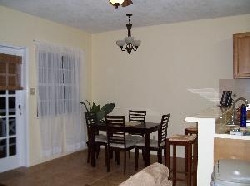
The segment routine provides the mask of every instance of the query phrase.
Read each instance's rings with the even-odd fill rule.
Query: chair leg
[[[192,152],[191,154],[192,150],[192,145],[189,145],[187,148],[187,158],[186,156],[187,160],[187,186],[191,186],[191,179],[192,181],[191,177],[191,173],[192,161]]]
[[[177,146],[173,145],[173,186],[176,186],[176,147]]]
[[[100,151],[100,145],[96,145],[96,159],[98,159]]]
[[[145,150],[146,149],[142,148],[142,153],[143,161],[145,161]]]
[[[166,144],[163,149],[164,149],[164,156],[165,166],[166,164],[166,155],[167,157],[166,150]]]
[[[135,168],[136,172],[138,170],[138,166],[139,152],[139,148],[135,148]]]
[[[124,169],[123,172],[125,176],[126,164],[126,149],[124,152]]]
[[[107,145],[105,145],[105,166],[107,166],[107,158],[108,158],[107,154],[108,152]]]
[[[192,169],[193,173],[193,185],[196,186],[197,186],[197,171],[198,155],[198,139],[197,136],[193,147],[193,167],[192,165],[193,171]]]
[[[157,152],[158,160],[158,162],[162,164],[162,149],[160,147]]]
[[[120,165],[120,152],[119,151],[115,151],[115,160],[117,163],[117,165]]]
[[[90,161],[91,152],[90,147],[88,142],[85,144],[87,144],[88,150],[87,163],[91,162]]]
[[[169,169],[170,171],[170,147],[169,138],[168,140],[167,138],[165,143],[166,145],[165,150],[166,148],[165,153],[165,164]]]
[[[107,172],[110,172],[110,153],[111,151],[109,146],[107,146],[107,159],[106,157],[107,163]]]

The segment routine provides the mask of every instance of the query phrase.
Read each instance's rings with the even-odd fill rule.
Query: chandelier
[[[125,15],[129,17],[129,23],[127,24],[126,25],[128,32],[128,36],[123,40],[117,40],[116,43],[120,48],[122,51],[126,51],[130,54],[132,50],[136,51],[140,45],[141,41],[139,40],[135,40],[134,37],[131,37],[131,32],[132,24],[130,22],[130,16],[131,18],[132,14],[127,14]]]
[[[115,9],[119,9],[117,8],[121,5],[123,7],[130,6],[128,5],[133,4],[132,0],[109,0],[110,4],[111,4],[116,7],[115,8]]]

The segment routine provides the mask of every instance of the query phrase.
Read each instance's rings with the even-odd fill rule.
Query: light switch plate
[[[30,88],[30,95],[35,95],[35,88]]]

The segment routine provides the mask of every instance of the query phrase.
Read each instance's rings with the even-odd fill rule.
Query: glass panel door
[[[6,171],[22,166],[28,166],[28,145],[27,147],[29,137],[27,132],[28,128],[26,117],[26,110],[28,110],[26,103],[26,97],[27,93],[25,89],[21,90],[17,88],[12,87],[11,89],[4,88],[0,82],[0,147],[0,172]],[[3,60],[1,60],[0,67],[0,81],[4,79],[9,83],[12,84],[12,77],[13,73],[18,71],[17,75],[20,79],[20,85],[25,86],[28,75],[26,72],[26,49],[22,47],[19,47],[7,45],[0,45],[0,53],[13,58],[18,58],[20,64],[16,69],[12,64],[7,70],[7,75],[2,67],[6,69],[6,65],[4,66]],[[9,77],[9,73],[11,78],[6,78]]]
[[[16,162],[18,166],[17,147],[17,142],[16,123],[16,119],[17,115],[16,112],[17,108],[16,101],[16,91],[0,91],[0,162],[2,165],[5,164],[12,167]]]

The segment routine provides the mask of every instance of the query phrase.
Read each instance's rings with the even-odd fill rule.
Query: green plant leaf
[[[104,106],[100,109],[105,112],[105,116],[110,113],[112,112],[115,107],[115,103],[108,103],[104,105]]]
[[[96,113],[97,119],[99,121],[101,121],[105,116],[105,112],[101,110],[102,111],[100,111]]]
[[[94,101],[93,104],[90,110],[92,111],[90,112],[96,112],[96,113],[100,111],[101,109],[100,110],[100,105],[96,105]]]
[[[109,103],[105,104],[102,108],[99,104],[98,106],[94,101],[92,104],[87,100],[80,102],[82,104],[85,106],[87,112],[95,112],[97,117],[98,122],[99,121],[102,121],[106,115],[112,112],[115,107],[115,103]]]

